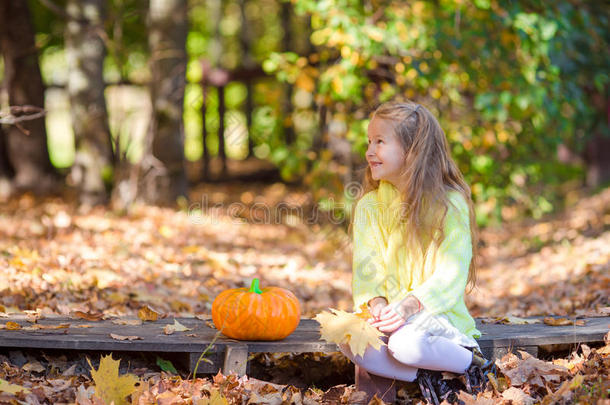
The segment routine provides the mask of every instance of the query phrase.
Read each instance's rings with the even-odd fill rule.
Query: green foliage
[[[561,142],[578,151],[592,133],[609,131],[603,119],[604,110],[593,103],[594,96],[607,97],[609,56],[608,47],[608,13],[602,10],[602,6],[566,3],[550,6],[538,1],[504,3],[491,0],[480,0],[473,3],[450,0],[438,2],[358,2],[346,0],[303,0],[295,3],[297,12],[310,15],[313,32],[310,38],[319,51],[315,58],[304,58],[292,53],[272,53],[266,62],[266,70],[275,72],[280,80],[298,84],[298,77],[309,70],[311,76],[318,78],[315,109],[325,104],[333,114],[333,121],[344,121],[342,136],[350,141],[354,151],[364,156],[363,127],[352,124],[366,117],[379,102],[398,97],[408,98],[424,104],[438,117],[448,137],[454,157],[472,187],[474,199],[479,205],[479,222],[483,224],[502,218],[501,206],[515,204],[525,207],[525,214],[538,217],[551,210],[559,197],[557,190],[560,183],[583,176],[582,168],[565,166],[556,160],[556,148]],[[322,158],[313,171],[324,165]]]

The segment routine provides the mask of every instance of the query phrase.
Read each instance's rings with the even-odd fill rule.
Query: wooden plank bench
[[[290,352],[294,353],[317,352],[337,352],[337,345],[320,340],[318,323],[311,319],[302,319],[297,329],[282,341],[240,341],[217,335],[217,330],[211,327],[211,322],[194,318],[178,318],[179,323],[193,330],[166,335],[163,330],[166,325],[173,324],[173,318],[168,318],[135,326],[114,324],[110,319],[96,322],[62,317],[49,317],[38,321],[39,325],[52,325],[69,324],[69,327],[60,329],[14,330],[0,329],[0,348],[60,349],[82,351],[87,350],[124,352],[149,352],[182,354],[189,368],[192,372],[202,352],[207,349],[206,358],[211,362],[200,362],[197,373],[216,373],[219,369],[226,373],[234,372],[241,375],[246,373],[249,354],[264,352]],[[497,358],[515,349],[524,350],[535,356],[540,346],[549,345],[602,342],[610,327],[610,317],[584,318],[585,326],[549,326],[542,323],[519,325],[485,324],[477,319],[477,328],[484,334],[478,341],[485,357]],[[19,323],[23,327],[32,327],[23,314],[0,318],[0,326],[10,321]],[[139,336],[139,340],[118,340],[111,338],[110,333],[123,336]]]

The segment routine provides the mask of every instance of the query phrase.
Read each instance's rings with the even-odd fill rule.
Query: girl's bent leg
[[[401,363],[412,367],[433,370],[454,372],[455,373],[464,373],[469,366],[472,360],[472,352],[452,341],[444,337],[438,336],[430,336],[425,332],[413,328],[409,328],[407,324],[396,331],[390,336],[387,347],[389,354]]]
[[[371,347],[367,348],[363,356],[358,355],[354,356],[347,344],[340,344],[339,347],[342,353],[357,365],[368,371],[369,373],[384,377],[398,380],[411,382],[415,380],[417,373],[417,368],[406,365],[401,363],[391,356],[386,345],[377,350]]]

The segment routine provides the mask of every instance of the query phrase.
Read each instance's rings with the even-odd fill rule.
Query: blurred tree
[[[104,92],[105,87],[103,75],[103,69],[105,53],[104,36],[105,0],[68,0],[66,9],[69,19],[66,25],[66,58],[68,62],[68,76],[67,89],[70,100],[72,123],[75,139],[76,150],[74,163],[71,169],[71,179],[78,189],[81,202],[92,204],[107,202],[109,187],[112,183],[113,164],[114,158]]]
[[[10,164],[7,147],[6,135],[2,128],[0,124],[0,200],[5,198],[11,195],[12,191],[12,182],[11,180],[14,175],[14,170]]]
[[[4,78],[8,92],[8,101],[11,106],[33,106],[44,109],[44,89],[38,61],[38,56],[34,38],[34,30],[30,18],[30,12],[26,1],[0,0],[0,46],[4,59]],[[57,180],[54,168],[50,162],[47,145],[47,138],[44,119],[40,118],[21,122],[17,125],[12,125],[6,128],[5,139],[11,166],[15,174],[13,181],[16,188],[20,190],[27,190],[39,193],[46,193],[52,190]],[[11,114],[16,115],[21,114],[15,109]]]
[[[149,44],[151,52],[150,67],[152,77],[150,88],[153,109],[149,134],[149,142],[143,161],[147,176],[142,196],[149,202],[164,204],[174,204],[179,196],[187,196],[187,183],[184,165],[184,142],[183,109],[185,86],[185,72],[187,59],[185,46],[188,29],[187,0],[151,0],[149,8]]]

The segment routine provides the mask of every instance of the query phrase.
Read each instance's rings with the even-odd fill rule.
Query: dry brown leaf
[[[145,307],[140,308],[138,312],[138,317],[143,321],[157,321],[159,317],[159,313],[155,311],[148,306],[143,306]]]
[[[76,403],[80,405],[92,405],[92,401],[91,400],[95,392],[95,388],[94,386],[90,386],[87,388],[85,388],[84,384],[79,385],[79,386],[76,391]]]
[[[142,338],[138,336],[124,336],[112,333],[110,335],[113,339],[122,341],[127,340],[131,341],[134,340],[142,340]]]
[[[464,391],[460,391],[457,396],[460,401],[465,405],[494,405],[498,402],[492,398],[488,398],[481,394],[479,394],[476,396],[469,394]]]
[[[553,393],[550,393],[543,398],[541,402],[542,405],[549,405],[559,403],[567,403],[572,399],[573,391],[581,387],[584,381],[584,376],[580,374],[576,374],[571,380],[564,381],[557,391]]]
[[[79,319],[84,319],[90,321],[99,321],[103,318],[104,314],[102,313],[88,313],[81,311],[73,311],[71,314],[72,318]]]
[[[512,386],[521,386],[526,383],[532,384],[541,387],[545,387],[545,382],[551,381],[555,382],[559,381],[560,377],[569,373],[566,367],[541,360],[531,356],[528,352],[519,351],[523,359],[518,359],[518,357],[511,353],[500,360],[497,364],[499,368],[505,376],[509,378]]]
[[[41,363],[37,361],[33,361],[27,363],[22,366],[23,371],[36,372],[41,372],[45,371],[45,367],[43,367]]]
[[[512,401],[512,404],[517,405],[532,405],[537,401],[522,390],[516,387],[510,387],[501,394],[503,398],[507,400]]]
[[[566,318],[562,318],[546,317],[542,320],[546,325],[555,326],[567,326],[571,325],[580,326],[585,326],[586,321],[582,319],[577,320],[573,320]]]
[[[327,341],[338,344],[348,344],[353,354],[362,356],[369,345],[378,350],[385,343],[379,338],[385,335],[372,326],[365,320],[356,314],[331,308],[331,312],[323,311],[314,318],[320,325],[321,338]]]

